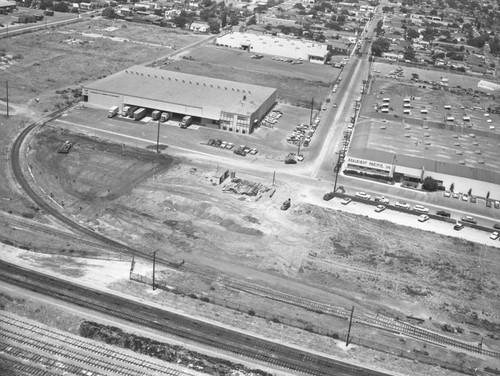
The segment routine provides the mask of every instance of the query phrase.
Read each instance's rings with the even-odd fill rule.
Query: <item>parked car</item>
[[[335,195],[333,191],[327,193],[323,196],[323,200],[328,201],[332,199]]]
[[[222,145],[222,140],[218,139],[218,141],[217,139],[213,145],[216,147],[220,147],[221,143]]]
[[[226,143],[225,141],[221,143],[220,148],[226,148],[227,144],[227,141]]]
[[[250,150],[250,154],[253,155],[257,154],[258,152],[259,151],[255,148],[253,148]]]
[[[375,207],[375,212],[379,213],[385,210],[387,208],[383,205],[377,205],[376,209]]]
[[[499,232],[495,231],[496,232],[492,232],[490,236],[490,239],[495,240],[497,240],[499,237],[500,236]]]
[[[448,190],[447,189],[444,193],[445,198],[446,197],[450,197],[451,196],[451,192]]]
[[[344,198],[341,202],[341,204],[345,205],[349,204],[352,200],[351,198]]]
[[[496,223],[498,224],[494,224],[493,227],[495,229],[496,229],[500,230],[500,223]]]
[[[452,214],[448,212],[443,210],[440,210],[436,212],[436,214],[441,216],[444,217],[449,218],[451,215]]]
[[[429,220],[429,216],[425,214],[423,214],[419,216],[418,219],[419,222],[424,222],[428,220]]]
[[[453,198],[458,199],[460,195],[460,193],[458,192],[454,192],[453,194]]]
[[[378,196],[373,199],[377,202],[380,202],[384,204],[389,204],[389,200],[384,196],[378,197]]]
[[[464,227],[465,226],[461,223],[456,223],[453,228],[456,231],[462,230]]]
[[[368,200],[372,197],[371,196],[365,192],[357,192],[355,195],[356,197]]]
[[[302,155],[298,155],[296,159],[298,160],[296,161],[300,161],[299,162],[304,160],[304,156]]]
[[[429,212],[429,209],[421,205],[414,205],[413,208],[413,210],[418,212],[427,213]]]
[[[400,208],[409,209],[410,209],[410,204],[407,203],[403,201],[399,201],[397,202],[396,202],[395,206]]]
[[[230,150],[234,147],[234,143],[227,143],[226,148]]]
[[[467,194],[463,194],[462,196],[462,200],[464,201],[468,201],[469,200],[469,196]]]
[[[477,224],[477,221],[471,216],[465,216],[460,219],[464,222],[467,222],[473,224]]]

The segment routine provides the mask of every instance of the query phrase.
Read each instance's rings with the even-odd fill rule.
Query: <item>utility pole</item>
[[[336,192],[338,176],[340,168],[340,154],[336,164],[334,168],[336,172],[335,180],[334,185],[334,194],[335,196]]]
[[[273,175],[272,187],[273,186],[275,185],[275,177],[276,173],[274,170]]]
[[[157,147],[156,149],[157,153],[160,153],[159,146],[160,130],[160,120],[158,120],[157,138]]]
[[[310,121],[309,125],[312,125],[313,112],[314,106],[314,98],[313,96],[311,103]]]
[[[9,98],[8,85],[8,81],[6,81],[6,102],[7,108],[6,115],[7,113],[7,118],[9,118]]]
[[[159,250],[157,250],[153,252],[153,269],[152,282],[153,292],[156,288],[155,283],[155,272],[156,256],[156,252]]]
[[[354,307],[353,305],[351,312],[349,326],[346,341],[346,348],[349,345],[350,341],[350,334],[352,323],[353,317]]]

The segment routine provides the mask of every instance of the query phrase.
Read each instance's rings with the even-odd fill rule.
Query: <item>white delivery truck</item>
[[[111,118],[117,115],[119,111],[119,107],[117,106],[113,106],[109,109],[108,114],[108,118]]]

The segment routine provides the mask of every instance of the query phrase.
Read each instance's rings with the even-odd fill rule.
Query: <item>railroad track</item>
[[[97,233],[91,229],[87,228],[76,223],[59,212],[40,197],[29,183],[23,172],[20,157],[23,142],[30,132],[45,122],[58,116],[67,109],[63,109],[54,113],[49,117],[33,124],[24,129],[16,139],[11,150],[11,165],[13,173],[21,187],[26,193],[40,208],[77,233],[93,240],[87,240],[93,247],[97,244],[111,252],[122,253],[138,256],[147,260],[153,259],[151,253],[134,249]],[[214,272],[208,271],[196,265],[181,264],[158,257],[156,261],[161,265],[178,270],[194,274],[207,281],[222,283],[234,288],[271,299],[295,305],[310,310],[324,313],[343,318],[348,318],[350,314],[348,310],[298,297],[279,291],[253,284],[234,280]],[[473,345],[465,343],[449,337],[434,333],[407,323],[380,316],[374,317],[357,313],[353,316],[357,322],[377,327],[381,329],[400,334],[435,344],[458,348],[469,352],[482,354],[493,357],[500,358],[500,353],[479,348]]]
[[[124,354],[98,343],[92,343],[86,340],[65,334],[61,332],[44,328],[40,325],[29,323],[9,315],[0,315],[0,332],[1,336],[0,347],[4,352],[19,358],[27,358],[32,362],[37,363],[41,362],[48,366],[77,374],[86,374],[90,371],[97,369],[104,374],[109,375],[131,376],[150,375],[151,373],[169,376],[177,376],[192,375],[167,366],[148,361],[134,355]]]
[[[388,374],[352,365],[348,363],[334,360],[322,355],[311,353],[306,351],[256,337],[233,330],[157,308],[140,304],[135,301],[72,284],[65,280],[47,276],[43,274],[8,263],[0,261],[0,268],[5,272],[0,275],[0,279],[8,283],[67,302],[163,332],[182,339],[205,345],[285,369],[313,376],[350,376],[355,375],[378,376],[386,376]]]

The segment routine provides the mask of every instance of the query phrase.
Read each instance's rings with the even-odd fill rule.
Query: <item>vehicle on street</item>
[[[449,218],[451,215],[452,214],[448,212],[443,210],[440,210],[436,212],[436,214],[441,216],[444,217]]]
[[[357,192],[355,195],[356,197],[368,200],[370,200],[371,196],[365,192],[360,191],[362,192]]]
[[[389,200],[384,196],[378,196],[373,199],[377,202],[381,202],[383,204],[389,204]]]
[[[409,204],[404,201],[399,201],[397,202],[396,202],[395,206],[400,208],[409,209],[410,209],[410,204]]]
[[[281,207],[282,208],[280,209],[285,211],[289,209],[291,205],[291,200],[289,197],[288,199],[284,201]]]
[[[457,222],[454,226],[453,228],[455,231],[459,231],[463,229],[464,227],[465,226],[461,223]]]
[[[302,155],[298,155],[296,159],[300,162],[304,160],[304,156]]]
[[[445,198],[446,197],[450,197],[451,196],[451,192],[448,190],[447,189],[444,193]]]
[[[335,195],[333,191],[327,193],[323,196],[323,200],[328,201],[332,199]]]
[[[429,212],[429,209],[421,205],[414,205],[413,208],[413,210],[418,212],[427,213]]]
[[[462,196],[462,200],[464,201],[468,201],[469,200],[469,196],[467,194],[463,194]]]
[[[375,212],[379,213],[385,210],[387,208],[383,205],[377,205],[376,209],[375,207]]]
[[[427,222],[425,221],[429,220],[429,216],[425,214],[423,214],[419,216],[418,219],[419,222]]]
[[[500,223],[496,223],[498,224],[494,224],[493,227],[495,229],[496,229],[500,230]]]
[[[344,198],[341,202],[341,204],[345,205],[349,204],[352,200],[351,198]]]
[[[496,232],[492,232],[490,236],[490,239],[495,240],[497,240],[499,237],[500,236],[499,232],[495,231]]]
[[[477,221],[471,216],[465,216],[460,219],[464,222],[465,222],[473,224],[477,224]]]

